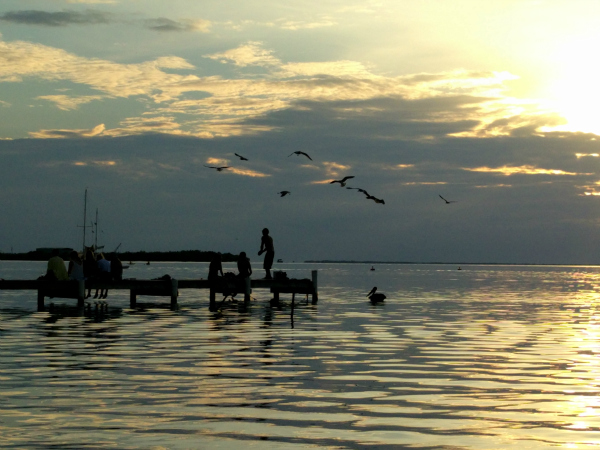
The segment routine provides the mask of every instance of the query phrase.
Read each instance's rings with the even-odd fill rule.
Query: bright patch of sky
[[[467,234],[489,244],[488,228],[510,240],[510,232],[496,229],[502,223],[539,224],[531,212],[537,210],[542,218],[555,213],[556,204],[581,205],[581,210],[564,215],[562,223],[586,224],[586,236],[592,235],[599,218],[580,201],[597,197],[598,125],[595,112],[600,95],[596,80],[599,68],[593,53],[600,43],[596,20],[600,4],[592,1],[540,0],[481,1],[477,0],[369,1],[328,0],[295,2],[210,0],[199,2],[191,0],[3,0],[0,11],[0,156],[51,184],[58,167],[78,190],[91,185],[87,177],[112,183],[140,196],[153,192],[183,208],[192,201],[219,212],[229,200],[260,230],[265,210],[271,214],[275,229],[297,232],[292,224],[322,230],[336,215],[357,221],[366,208],[382,220],[370,233],[382,234],[380,246],[348,250],[344,238],[364,231],[354,223],[341,231],[324,231],[309,244],[289,245],[289,252],[327,255],[319,240],[330,239],[334,253],[362,255],[378,249],[394,260],[391,243],[416,258],[438,258],[437,249],[427,242],[426,230],[440,221],[436,207],[442,189],[475,199],[494,198],[503,220],[463,200],[451,204],[450,214],[465,207],[477,228]],[[199,227],[205,235],[191,228],[159,245],[189,246],[191,241],[224,247],[229,244],[212,231],[226,226],[216,220]],[[522,243],[542,238],[531,229],[517,233],[514,246],[527,255],[543,254],[548,261],[560,255],[542,242],[528,246]],[[468,252],[439,243],[449,260],[458,256],[488,259],[475,243]],[[351,173],[366,196],[328,183]],[[293,193],[284,200],[297,209],[277,209],[266,197],[286,189]],[[158,217],[148,212],[155,206],[140,197],[129,205],[139,217]],[[24,193],[25,187],[5,169],[3,191]],[[6,224],[0,242],[23,240],[18,224]],[[131,240],[143,247],[156,230],[131,234]],[[416,236],[414,244],[403,241],[388,223],[403,224],[402,236]],[[491,259],[509,259],[506,246],[498,242]],[[537,196],[546,197],[551,190],[555,203],[540,204]],[[521,212],[518,216],[506,199],[507,191]],[[187,223],[198,221],[198,214],[178,217]],[[14,207],[36,197],[29,191]],[[456,216],[453,231],[463,233]],[[399,205],[411,209],[409,215],[400,212]],[[550,241],[562,227],[545,236]],[[369,201],[385,197],[385,205]],[[229,166],[218,172],[209,166]],[[227,193],[245,191],[233,199]],[[229,233],[241,234],[234,224]],[[295,151],[312,155],[311,161]],[[564,241],[576,245],[577,237]]]

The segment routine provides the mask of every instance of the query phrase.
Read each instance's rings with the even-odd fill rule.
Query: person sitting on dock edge
[[[46,279],[52,279],[60,281],[64,281],[69,279],[69,277],[65,263],[63,259],[58,255],[60,254],[59,250],[55,249],[52,253],[52,257],[48,261],[47,266]]]
[[[271,269],[273,264],[274,256],[274,246],[272,237],[269,235],[269,231],[266,227],[262,231],[261,245],[260,249],[258,253],[259,256],[265,253],[265,256],[263,266],[266,272],[265,279],[271,279]]]
[[[73,250],[70,254],[70,259],[68,269],[69,280],[84,280],[84,274],[83,261],[80,257],[77,251]]]

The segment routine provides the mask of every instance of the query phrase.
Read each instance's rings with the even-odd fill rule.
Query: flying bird
[[[440,194],[439,196],[440,198],[445,201],[446,204],[454,203],[457,201],[451,201],[447,200],[443,197]]]
[[[294,154],[299,155],[303,155],[307,157],[308,159],[312,161],[312,159],[307,153],[300,151],[296,151],[289,155],[288,156],[288,157],[293,155]]]
[[[291,192],[289,191],[283,190],[285,191],[278,192],[278,195],[279,193],[281,197],[283,197],[289,194],[291,194]]]
[[[340,183],[340,186],[343,187],[346,185],[346,181],[349,179],[351,179],[355,177],[353,176],[347,176],[340,180],[334,180],[330,182],[330,184],[339,183]]]
[[[371,195],[367,195],[367,197],[365,198],[372,200],[376,203],[381,204],[385,204],[385,201],[382,199],[377,198]]]
[[[240,160],[244,161],[248,161],[248,159],[243,156],[236,153],[233,154],[238,157]]]
[[[368,197],[370,196],[368,192],[366,190],[359,188],[350,187],[346,187],[346,189],[350,189],[357,190],[362,193],[366,195]]]
[[[370,300],[373,303],[382,302],[387,298],[386,295],[385,295],[381,293],[377,293],[377,287],[373,287],[371,291],[367,294],[367,296]]]
[[[227,169],[231,166],[223,166],[219,167],[213,166],[208,166],[204,165],[204,167],[211,168],[211,169],[215,169],[219,172],[220,172],[225,169]]]

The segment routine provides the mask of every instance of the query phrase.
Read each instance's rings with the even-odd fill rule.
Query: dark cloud
[[[154,19],[151,19],[144,21],[145,27],[157,31],[165,32],[180,31],[185,31],[189,30],[189,25],[184,24],[170,19],[164,18],[158,18]]]
[[[115,138],[30,139],[0,142],[0,244],[24,251],[40,246],[74,246],[80,243],[80,216],[84,188],[89,188],[90,206],[99,208],[108,247],[123,243],[123,249],[174,250],[194,248],[235,252],[256,252],[262,227],[271,228],[278,254],[285,260],[324,259],[328,258],[458,262],[600,263],[595,250],[600,245],[598,196],[586,196],[600,179],[600,142],[591,135],[554,133],[477,138],[451,137],[433,131],[436,115],[450,104],[465,108],[468,102],[458,97],[432,101],[376,100],[361,102],[306,102],[253,121],[275,127],[276,131],[250,136],[208,139],[152,134]],[[203,167],[210,158],[224,160],[233,167],[269,175],[255,178],[227,171],[218,172]],[[387,203],[378,205],[359,192],[328,184],[327,180],[353,174],[350,186],[362,188]],[[448,130],[470,130],[475,123],[448,120]],[[314,160],[288,156],[295,151],[306,151]],[[405,112],[407,107],[420,112],[412,123]],[[438,195],[458,202],[447,206]],[[281,199],[277,192],[290,190],[292,194]],[[244,155],[249,161],[239,161],[233,152]]]
[[[95,10],[77,11],[69,11],[51,12],[36,10],[23,10],[19,11],[13,11],[7,12],[0,16],[0,21],[30,25],[37,25],[57,27],[66,26],[73,24],[105,24],[110,23],[113,19],[114,15],[110,13]]]
[[[196,31],[207,31],[209,25],[209,21],[176,21],[166,18],[160,17],[162,18],[149,19],[144,21],[144,26],[149,29],[161,32],[173,32]]]

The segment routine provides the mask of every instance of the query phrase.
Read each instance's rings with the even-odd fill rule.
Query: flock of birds
[[[376,197],[368,193],[365,189],[346,186],[346,182],[351,179],[356,178],[353,176],[346,176],[341,179],[331,181],[330,184],[340,183],[340,187],[346,187],[346,189],[355,190],[365,195],[367,200],[372,200],[378,204],[385,204],[384,200]],[[293,155],[304,156],[312,161],[314,160],[306,152],[300,151],[293,151],[288,157]],[[206,167],[220,172],[227,169],[231,168],[231,166],[211,166],[203,165]],[[281,196],[279,197],[284,197],[291,194],[291,191],[283,190],[277,193]],[[237,153],[233,154],[242,161],[248,161],[249,159]],[[447,204],[456,203],[454,200],[447,200],[441,195],[438,196]]]
[[[354,176],[346,176],[339,180],[333,180],[328,184],[334,184],[339,183],[340,187],[344,187],[350,190],[356,190],[366,196],[366,199],[371,200],[378,204],[385,204],[385,201],[370,194],[365,189],[347,186],[346,185],[347,181],[354,178]],[[373,303],[383,302],[387,298],[385,294],[377,292],[377,287],[373,287],[371,291],[367,294],[367,298]],[[306,152],[300,151],[293,151],[288,157],[293,155],[304,156],[310,160],[313,161],[311,157]],[[232,166],[205,166],[206,167],[220,172],[229,168]],[[438,196],[447,204],[457,203],[457,201],[453,200],[448,200],[441,195]],[[292,193],[287,190],[283,190],[278,193],[282,198]],[[237,153],[233,154],[242,161],[247,161],[249,159]]]

